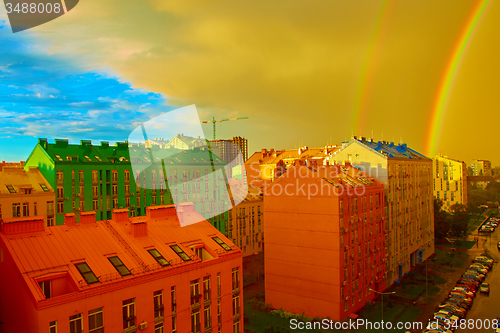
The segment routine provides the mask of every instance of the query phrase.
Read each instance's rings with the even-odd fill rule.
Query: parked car
[[[488,295],[489,296],[490,291],[490,287],[488,283],[482,283],[480,287],[480,293],[484,293]]]
[[[472,265],[468,267],[468,270],[472,270],[484,275],[489,271],[481,267]]]
[[[493,264],[493,260],[487,257],[483,256],[479,256],[474,258],[473,262],[476,262],[488,265],[490,268]]]
[[[500,240],[497,244],[497,247],[499,251],[500,249]]]

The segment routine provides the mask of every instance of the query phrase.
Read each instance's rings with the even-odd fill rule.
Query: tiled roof
[[[188,215],[195,215],[201,222],[181,227],[175,211],[167,216],[152,218],[147,216],[128,218],[123,222],[114,222],[113,220],[47,227],[42,231],[25,232],[20,234],[0,234],[3,241],[12,255],[20,272],[36,296],[37,285],[33,277],[56,272],[68,271],[81,288],[91,288],[123,279],[132,278],[159,270],[167,270],[200,262],[200,260],[188,246],[192,244],[204,244],[206,250],[215,257],[240,251],[237,247],[208,222],[192,210]],[[99,279],[99,283],[87,285],[74,264],[85,261]],[[116,255],[133,274],[122,278],[107,258]],[[142,222],[147,222],[147,235],[139,237],[134,237],[131,227]],[[162,268],[148,251],[155,248],[171,265]],[[183,261],[169,246],[178,244],[186,254],[192,258],[188,261]],[[233,249],[227,252],[211,238],[217,236]],[[174,209],[172,205],[155,208]],[[15,222],[6,219],[6,223]]]

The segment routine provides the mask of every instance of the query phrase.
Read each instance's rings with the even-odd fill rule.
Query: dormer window
[[[177,245],[171,245],[172,250],[184,261],[189,261],[192,259]]]
[[[223,241],[218,237],[212,237],[212,239],[220,245],[223,249],[227,251],[231,251],[231,247],[230,247]]]
[[[90,157],[85,155],[84,157],[87,161],[91,162],[92,161]]]
[[[155,259],[162,267],[170,265],[170,263],[155,249],[151,249],[147,251],[155,258]]]
[[[126,276],[131,274],[130,270],[129,270],[117,256],[113,256],[115,257],[109,257],[108,259],[114,267],[120,274],[122,276]]]
[[[97,161],[102,162],[102,160],[99,156],[95,155],[97,156],[93,156],[95,157]]]
[[[40,186],[44,192],[48,192],[49,190],[49,188],[44,184],[40,184]]]
[[[8,185],[6,186],[10,194],[11,193],[16,193],[16,192],[15,188],[11,185]]]

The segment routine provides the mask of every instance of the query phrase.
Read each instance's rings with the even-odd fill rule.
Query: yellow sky
[[[381,139],[399,142],[401,138],[416,150],[424,152],[432,104],[449,57],[475,1],[439,0],[412,1],[338,0],[326,1],[177,1],[85,0],[66,15],[31,31],[45,40],[53,54],[63,54],[78,61],[81,66],[92,70],[106,68],[133,85],[164,94],[176,105],[196,104],[203,117],[251,116],[249,120],[223,123],[218,131],[218,139],[239,135],[248,137],[251,152],[264,148],[292,148],[300,145],[321,146],[330,142],[339,143],[354,134]],[[496,109],[499,92],[500,56],[500,6],[497,1],[491,5],[472,40],[459,68],[444,118],[438,152],[470,163],[473,158],[491,159],[495,165],[500,160],[500,154],[495,148],[500,117]],[[207,136],[211,137],[211,127],[205,127]],[[362,115],[360,122],[355,120],[357,112]]]

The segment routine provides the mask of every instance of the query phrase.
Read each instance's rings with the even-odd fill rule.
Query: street
[[[500,316],[500,270],[497,266],[500,259],[500,254],[497,248],[497,244],[499,240],[499,232],[498,227],[493,234],[485,234],[485,236],[480,236],[479,247],[482,247],[487,250],[493,258],[495,262],[492,269],[487,275],[485,282],[490,283],[490,295],[480,294],[478,290],[473,305],[466,315],[467,325],[469,325],[469,320],[474,320],[474,326],[470,322],[470,328],[469,326],[465,329],[459,329],[454,332],[460,333],[471,332],[495,332],[491,327],[491,321]],[[477,328],[482,325],[488,327],[487,323],[484,321],[489,318],[490,324],[490,329]]]

